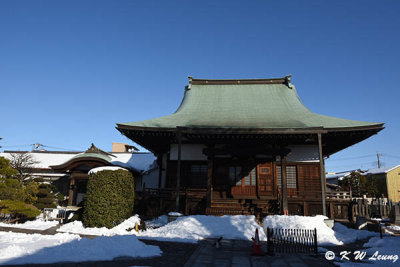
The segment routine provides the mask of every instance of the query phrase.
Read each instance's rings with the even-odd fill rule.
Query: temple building
[[[85,152],[69,151],[48,151],[44,150],[24,151],[4,151],[0,156],[10,159],[19,158],[23,155],[29,155],[35,164],[24,171],[29,179],[41,178],[46,182],[54,184],[60,193],[67,197],[65,205],[71,207],[77,206],[83,201],[86,191],[88,180],[88,174],[90,170],[97,167],[114,166],[122,167],[130,171],[133,175],[135,179],[135,190],[140,191],[148,186],[153,187],[158,186],[153,182],[158,180],[158,167],[153,154],[146,152],[138,152],[137,148],[128,144],[118,143],[112,143],[112,152],[106,152],[98,148],[93,143]]]
[[[343,205],[343,201],[327,196],[325,181],[324,159],[379,132],[383,127],[383,123],[378,123],[350,120],[315,114],[305,107],[299,97],[289,75],[282,78],[219,80],[189,78],[189,84],[185,87],[183,100],[176,112],[170,115],[148,120],[125,123],[117,123],[117,129],[127,137],[155,154],[160,167],[157,187],[148,190],[147,202],[148,210],[165,211],[177,210],[186,214],[254,214],[262,216],[268,214],[299,214],[303,215],[332,214]]]

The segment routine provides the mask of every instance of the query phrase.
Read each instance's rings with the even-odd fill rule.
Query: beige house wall
[[[387,184],[388,198],[390,199],[394,202],[399,202],[400,200],[400,167],[396,168],[387,173]]]

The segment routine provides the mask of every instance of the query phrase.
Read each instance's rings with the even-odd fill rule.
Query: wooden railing
[[[351,195],[350,192],[346,191],[336,191],[332,192],[326,192],[326,198],[329,199],[338,199],[349,200],[351,199]]]
[[[287,195],[288,199],[314,199],[316,200],[321,199],[321,191],[302,191],[290,190]],[[160,188],[162,189],[154,188],[146,188],[143,192],[161,197],[166,196],[164,197],[169,197],[176,196],[176,189],[170,188]],[[196,197],[202,197],[206,196],[207,189],[189,188],[185,189],[179,189],[179,196]],[[344,191],[336,191],[332,192],[326,192],[326,199],[336,200],[334,199],[343,200],[350,200],[351,196],[350,192]],[[214,191],[215,194],[218,191]],[[256,194],[253,195],[256,196]]]

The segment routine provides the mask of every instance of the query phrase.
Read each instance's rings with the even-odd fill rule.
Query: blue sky
[[[303,103],[314,112],[343,118],[386,123],[386,128],[378,134],[327,159],[327,171],[338,171],[356,168],[371,168],[376,166],[376,153],[383,153],[381,159],[386,166],[400,164],[399,118],[400,34],[400,2],[393,0],[371,1],[132,1],[8,1],[2,0],[0,5],[0,133],[2,150],[29,150],[32,144],[37,142],[52,147],[80,150],[88,148],[92,142],[104,150],[111,150],[111,142],[130,142],[115,129],[115,123],[147,119],[173,113],[179,105],[189,75],[199,78],[248,78],[281,77],[290,73]]]

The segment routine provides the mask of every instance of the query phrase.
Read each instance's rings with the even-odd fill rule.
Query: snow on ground
[[[168,216],[164,215],[159,216],[159,217],[152,220],[145,221],[146,227],[147,228],[158,228],[167,224],[168,222]]]
[[[106,236],[121,235],[131,235],[136,233],[134,229],[136,223],[140,226],[140,219],[138,215],[134,215],[126,220],[120,224],[111,229],[105,227],[99,228],[85,228],[81,221],[76,221],[69,223],[65,224],[58,229],[57,228],[57,232],[73,233],[77,234],[90,235]]]
[[[350,261],[345,259],[341,259],[341,255],[336,255],[335,259],[334,264],[344,267],[357,267],[368,266],[367,263],[374,267],[377,266],[385,267],[392,266],[399,266],[400,258],[400,249],[399,251],[400,243],[400,237],[384,235],[382,240],[378,237],[372,237],[368,242],[364,244],[364,248],[357,250],[359,251],[358,255],[363,255],[363,253],[366,253],[362,258],[355,262]],[[350,252],[354,254],[354,250]]]
[[[166,224],[167,217],[160,217],[158,222],[161,227],[154,229],[150,228],[151,226],[146,230],[138,233],[134,230],[130,231],[125,230],[129,228],[134,228],[135,222],[139,222],[139,217],[136,215],[119,225],[111,229],[103,228],[84,228],[81,222],[77,221],[64,225],[56,231],[92,235],[103,235],[107,236],[118,235],[136,235],[140,238],[159,240],[182,242],[194,242],[206,238],[215,238],[222,237],[226,239],[242,239],[251,240],[255,233],[255,229],[259,227],[259,233],[261,241],[265,239],[265,235],[262,229],[256,222],[254,216],[245,216],[241,215],[233,216],[224,216],[220,217],[201,215],[187,216],[183,216],[170,223]]]
[[[222,237],[225,239],[240,239],[251,240],[255,233],[255,229],[259,228],[260,241],[266,239],[263,229],[256,223],[254,216],[243,216],[245,215],[228,216],[228,215],[219,217],[202,215],[194,215],[192,216],[184,216],[161,227],[156,229],[151,229],[138,233],[138,237],[142,238],[169,241],[182,242],[196,242],[199,240],[206,238],[215,238]]]
[[[357,230],[348,228],[339,223],[335,223],[334,230],[330,228],[324,223],[324,219],[327,219],[327,217],[320,215],[315,216],[311,217],[305,216],[290,216],[274,215],[265,217],[263,224],[264,229],[265,233],[267,227],[273,228],[294,229],[317,229],[317,236],[319,245],[340,245],[353,242],[359,239],[362,239],[378,235],[377,233],[361,230]]]
[[[392,233],[395,232],[400,232],[400,226],[396,225],[393,225],[389,226],[385,226],[386,232]]]
[[[19,228],[23,229],[40,230],[45,230],[55,226],[58,224],[58,221],[46,221],[39,219],[32,221],[28,221],[24,223],[20,224],[12,224],[0,223],[0,226],[3,227]]]
[[[7,232],[0,232],[0,264],[14,264],[37,263],[72,262],[110,260],[116,257],[126,256],[131,257],[149,257],[158,256],[162,254],[161,250],[156,246],[147,245],[140,241],[134,236],[124,236],[100,237],[93,239],[81,238],[77,235],[62,233],[51,235],[27,234]]]

